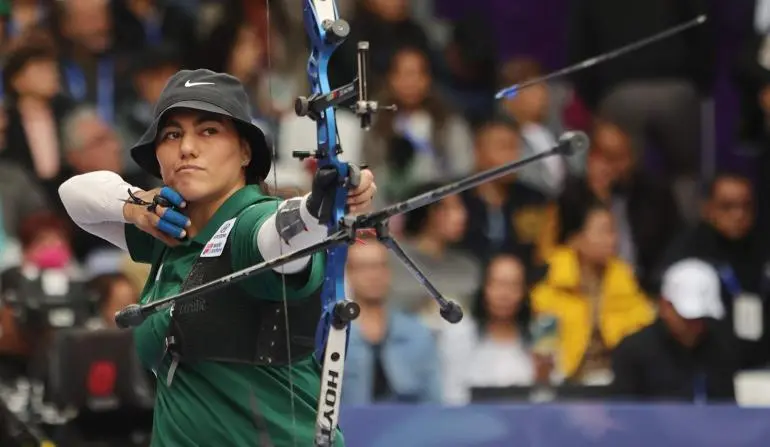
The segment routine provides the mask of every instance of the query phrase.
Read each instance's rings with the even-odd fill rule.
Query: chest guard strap
[[[171,313],[171,321],[166,339],[167,350],[174,358],[173,369],[180,363],[210,361],[238,363],[262,366],[282,366],[302,359],[314,353],[315,330],[321,315],[320,289],[307,299],[284,302],[261,299],[249,295],[239,284],[232,284],[227,287],[175,305]],[[231,260],[231,241],[229,236],[223,251],[218,257],[198,257],[180,291],[189,290],[199,285],[227,275],[233,272]],[[306,274],[285,276],[287,285],[305,280]],[[291,338],[287,340],[287,321]]]

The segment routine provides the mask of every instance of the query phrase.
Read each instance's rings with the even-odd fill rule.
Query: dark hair
[[[396,172],[403,172],[409,165],[413,159],[416,152],[416,149],[413,143],[408,139],[399,135],[395,135],[389,138],[386,159],[388,166]]]
[[[19,227],[19,240],[23,248],[27,248],[33,243],[40,233],[47,231],[55,231],[60,233],[68,242],[71,240],[72,230],[69,221],[53,211],[42,211],[30,215],[22,220]]]
[[[473,128],[475,138],[477,138],[483,133],[492,128],[499,127],[503,127],[520,134],[521,128],[520,123],[514,118],[506,114],[500,113],[496,113],[491,117],[476,124]]]
[[[614,128],[625,136],[628,140],[631,150],[634,150],[634,142],[630,135],[629,130],[624,126],[620,124],[613,119],[602,116],[595,118],[591,124],[590,133],[590,139],[592,144],[590,146],[589,151],[594,152],[596,147],[594,143],[596,135],[601,129],[608,128]]]
[[[416,209],[406,214],[404,222],[404,233],[408,236],[414,236],[420,233],[426,224],[429,216],[431,212],[441,205],[440,201]],[[407,197],[413,197],[443,186],[452,180],[448,180],[445,182],[428,182],[420,184],[411,190]]]
[[[158,69],[170,66],[180,68],[184,67],[182,55],[178,47],[174,44],[170,42],[163,42],[158,45],[146,45],[130,54],[127,70],[132,77],[141,73]]]
[[[494,34],[494,29],[490,27],[488,18],[478,13],[470,13],[455,21],[450,44],[456,48],[463,63],[468,67],[478,76],[477,83],[485,87],[493,87],[496,76],[498,42]]]
[[[443,101],[435,91],[435,87],[432,87],[424,101],[424,109],[429,113],[433,120],[433,134],[435,147],[438,152],[443,153],[444,149],[441,140],[439,131],[449,119],[454,110]],[[417,46],[403,45],[395,48],[389,58],[385,78],[392,73],[398,63],[398,56],[405,53],[414,53],[420,55],[425,62],[427,71],[433,76],[433,69],[430,56],[425,50]],[[379,114],[374,123],[372,129],[373,134],[388,140],[396,134],[394,123],[396,114],[390,113]],[[382,104],[397,104],[395,96],[387,87],[387,81],[385,85],[377,87],[384,91],[376,95]]]
[[[733,180],[747,183],[751,189],[752,185],[752,182],[747,176],[737,171],[729,170],[721,170],[703,183],[701,194],[704,199],[709,199],[713,198],[717,187],[720,182],[726,180]]]
[[[98,310],[107,303],[106,302],[110,295],[115,284],[124,281],[134,287],[134,284],[126,274],[118,272],[99,274],[87,282],[86,286],[87,290],[92,294],[96,301],[96,306]]]
[[[533,318],[533,312],[531,306],[529,292],[532,279],[529,275],[525,264],[521,258],[512,252],[505,252],[501,251],[496,253],[490,257],[484,265],[479,289],[477,290],[473,304],[471,308],[471,313],[478,324],[478,328],[481,336],[485,330],[486,325],[489,321],[489,314],[486,305],[485,289],[489,276],[492,264],[497,260],[503,258],[508,258],[516,260],[521,266],[524,272],[525,280],[524,288],[525,292],[517,312],[513,317],[513,321],[518,327],[521,335],[526,344],[531,341],[530,324]]]
[[[14,102],[18,97],[17,93],[13,87],[13,81],[22,70],[31,62],[40,60],[53,61],[57,60],[57,55],[55,47],[52,40],[47,34],[38,32],[31,32],[26,35],[19,38],[19,44],[11,48],[7,56],[3,65],[2,81],[5,95],[9,103]]]
[[[224,21],[213,29],[204,43],[197,65],[201,68],[205,68],[217,72],[226,72],[228,63],[231,57],[234,46],[237,41],[241,29],[249,25],[246,21],[242,18],[235,23]]]
[[[585,206],[575,210],[576,211],[571,217],[570,222],[565,222],[565,232],[561,236],[563,241],[565,241],[576,234],[582,232],[585,228],[587,222],[593,213],[598,212],[611,212],[611,209],[605,204],[597,199],[590,202]],[[567,230],[568,228],[572,230]]]
[[[543,72],[541,64],[533,58],[524,57],[510,59],[503,64],[499,71],[498,86],[501,88],[521,83],[540,76]]]

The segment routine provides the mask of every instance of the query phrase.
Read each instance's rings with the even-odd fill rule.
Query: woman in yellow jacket
[[[531,296],[534,312],[539,315],[550,315],[556,319],[558,330],[558,352],[555,357],[557,369],[567,380],[587,384],[608,384],[611,380],[610,351],[625,337],[651,323],[655,313],[653,306],[640,289],[631,267],[616,257],[617,235],[612,215],[607,208],[597,205],[588,209],[583,217],[583,226],[571,239],[568,245],[556,247],[547,259],[549,270],[547,276],[534,288]]]

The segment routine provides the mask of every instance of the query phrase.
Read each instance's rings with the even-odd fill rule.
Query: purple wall
[[[561,68],[565,57],[565,47],[568,0],[476,0],[472,2],[460,0],[436,0],[436,11],[439,16],[450,19],[457,19],[468,13],[482,13],[491,18],[500,46],[501,56],[506,57],[517,55],[526,55],[535,57],[551,69]]]

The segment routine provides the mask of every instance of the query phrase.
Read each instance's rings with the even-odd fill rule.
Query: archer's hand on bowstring
[[[162,187],[146,191],[135,192],[126,202],[123,209],[124,216],[127,222],[132,224],[141,230],[153,236],[172,248],[188,235],[185,229],[190,226],[189,218],[176,209],[185,209],[186,203],[179,193],[168,187]]]
[[[326,166],[316,170],[314,177],[310,196],[307,201],[307,207],[310,214],[324,223],[328,221],[334,206],[334,199],[338,187],[342,182],[335,168],[330,166]],[[370,170],[353,164],[349,164],[350,175],[347,184],[348,193],[346,214],[361,214],[371,210],[373,199],[377,189],[373,174]]]

